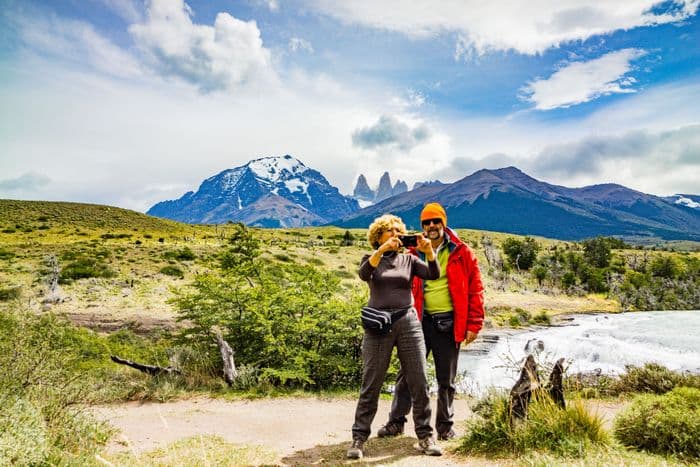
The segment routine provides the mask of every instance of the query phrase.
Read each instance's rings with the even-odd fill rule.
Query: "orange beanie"
[[[443,226],[447,226],[447,220],[446,213],[444,209],[439,203],[434,202],[426,204],[421,213],[420,218],[421,222],[427,219],[441,219]]]

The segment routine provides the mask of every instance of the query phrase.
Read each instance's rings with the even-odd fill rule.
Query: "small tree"
[[[509,236],[503,243],[502,247],[511,264],[520,270],[529,270],[533,265],[541,246],[531,237],[525,237],[525,239],[521,241]]]
[[[342,246],[352,246],[354,243],[354,237],[350,231],[346,230],[343,236]]]
[[[540,285],[541,287],[544,280],[547,276],[548,275],[548,271],[546,267],[542,265],[538,265],[533,268],[532,267],[532,272],[533,276],[537,279],[539,287]]]
[[[611,252],[611,243],[608,238],[602,237],[599,237],[583,241],[584,255],[587,262],[591,265],[598,268],[604,268],[609,266],[612,253]]]
[[[670,256],[658,256],[650,263],[649,268],[652,275],[656,277],[660,277],[669,279],[673,279],[677,278],[680,272],[680,268],[678,263],[674,257]]]

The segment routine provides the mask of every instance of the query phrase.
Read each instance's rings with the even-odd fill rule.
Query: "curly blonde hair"
[[[367,236],[368,241],[371,246],[376,249],[380,246],[379,240],[382,234],[393,227],[398,227],[401,234],[406,234],[406,227],[401,218],[391,214],[385,214],[375,219],[370,225]]]

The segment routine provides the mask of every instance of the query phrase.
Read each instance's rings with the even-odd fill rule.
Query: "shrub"
[[[680,275],[680,266],[677,260],[671,256],[658,256],[649,264],[649,270],[653,276],[670,279],[674,279]]]
[[[343,235],[341,246],[352,246],[354,243],[354,237],[350,231],[348,230],[347,229]]]
[[[532,237],[525,237],[525,239],[521,241],[510,236],[509,238],[505,239],[502,245],[503,250],[508,258],[511,265],[523,270],[527,270],[531,268],[537,258],[537,254],[540,250],[540,246]]]
[[[700,389],[694,388],[679,387],[663,395],[642,395],[635,398],[626,409],[616,418],[614,430],[616,438],[625,445],[636,448],[663,454],[672,454],[687,458],[700,459]]]
[[[562,288],[567,289],[576,284],[576,275],[571,271],[566,271],[563,275],[561,279]]]
[[[611,254],[611,244],[608,238],[602,237],[599,237],[583,241],[584,256],[587,262],[591,265],[597,268],[605,268],[610,264]]]
[[[130,238],[133,236],[130,234],[124,233],[114,234],[110,233],[106,233],[100,236],[103,239],[121,239]]]
[[[110,269],[108,265],[95,258],[82,257],[65,266],[61,271],[59,279],[59,283],[69,283],[75,280],[94,277],[97,278],[108,278],[115,277],[116,273]]]
[[[181,261],[188,261],[196,259],[196,256],[189,247],[184,247],[179,250],[169,251],[164,253],[163,256],[166,259],[173,259]]]
[[[357,314],[364,297],[355,292],[349,294],[341,288],[340,281],[333,273],[317,270],[313,266],[288,263],[276,263],[259,257],[259,243],[245,227],[236,225],[234,234],[236,238],[219,257],[221,270],[217,273],[198,275],[191,287],[179,292],[173,301],[178,309],[181,318],[193,324],[182,330],[180,336],[184,343],[198,342],[208,346],[213,359],[219,353],[210,336],[212,325],[220,328],[225,339],[236,350],[236,363],[256,369],[257,379],[270,386],[303,387],[317,389],[332,387],[350,387],[358,384],[361,376],[359,356],[362,332]]]
[[[468,431],[458,448],[460,452],[471,454],[485,454],[506,455],[519,454],[533,449],[552,452],[558,455],[583,457],[591,446],[609,444],[609,438],[603,427],[603,420],[596,415],[589,414],[581,401],[570,401],[566,409],[561,409],[545,394],[537,392],[530,404],[527,418],[520,423],[511,424],[507,394],[493,394],[481,401],[474,410],[479,416],[468,423]]]
[[[549,272],[547,268],[542,265],[538,265],[533,268],[532,269],[532,273],[538,282],[538,285],[542,285],[543,281],[547,278]]]
[[[160,273],[170,276],[182,278],[184,277],[184,273],[180,268],[176,266],[168,265],[169,266],[165,266],[160,269]]]
[[[0,460],[8,460],[10,464],[49,465],[82,465],[94,460],[94,454],[107,439],[108,431],[104,425],[95,422],[80,409],[80,404],[87,402],[87,389],[82,375],[76,371],[81,359],[72,347],[66,345],[65,334],[70,333],[69,328],[50,315],[38,317],[28,312],[11,312],[0,315],[0,399],[4,408],[0,412]]]
[[[629,393],[649,393],[662,394],[680,386],[700,388],[700,375],[676,372],[654,363],[648,363],[641,367],[627,365],[625,373],[617,377],[596,372],[573,375],[565,380],[565,389],[582,392],[592,397],[609,396],[616,396]]]
[[[17,299],[21,297],[21,287],[17,286],[12,287],[0,287],[0,301],[7,301]]]
[[[323,260],[319,258],[313,257],[311,258],[307,258],[306,261],[310,264],[318,266],[322,266],[325,264]]]
[[[663,394],[672,390],[678,386],[688,386],[700,388],[700,375],[681,374],[656,363],[646,363],[644,366],[640,367],[630,365],[626,366],[626,372],[613,382],[611,386],[610,391],[615,394],[626,393],[637,393],[641,392],[648,393]]]
[[[536,324],[548,325],[551,324],[551,319],[550,317],[545,310],[541,310],[537,315],[533,316],[530,320],[531,323]]]

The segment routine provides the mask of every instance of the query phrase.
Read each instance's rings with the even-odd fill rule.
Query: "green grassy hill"
[[[172,322],[175,315],[169,300],[177,289],[186,288],[196,275],[209,272],[218,273],[218,255],[226,245],[233,225],[190,225],[156,218],[132,211],[108,206],[74,203],[0,200],[0,307],[10,299],[17,298],[34,310],[53,308],[84,324],[113,328],[129,322],[158,326],[166,321]],[[504,233],[459,229],[458,233],[475,251],[479,260],[486,289],[487,319],[495,323],[515,323],[525,311],[528,315],[620,310],[621,304],[604,294],[592,294],[581,290],[566,294],[553,282],[538,283],[528,271],[495,272],[490,269],[485,250],[485,239],[489,239],[495,251],[503,255],[501,246],[506,239],[523,237]],[[370,251],[366,241],[366,229],[346,229],[335,227],[310,227],[290,229],[252,229],[264,249],[263,258],[270,262],[307,264],[337,274],[347,291],[356,287],[367,289],[357,276],[357,268],[362,255]],[[700,253],[673,253],[633,249],[615,251],[621,262],[649,262],[662,255],[684,258],[681,265],[687,269],[690,257],[700,258]],[[62,277],[60,285],[63,302],[51,306],[45,303],[51,276],[51,258],[55,258]],[[580,251],[580,244],[537,237],[541,253]],[[350,232],[354,240],[352,245],[343,244],[346,231]]]
[[[175,231],[184,229],[185,225],[177,222],[157,218],[134,211],[110,206],[90,204],[66,202],[32,201],[4,200],[0,199],[0,230],[12,229],[25,231],[29,229],[33,230],[44,229],[48,227],[78,227],[91,229],[104,228],[136,230]]]

